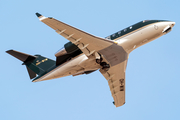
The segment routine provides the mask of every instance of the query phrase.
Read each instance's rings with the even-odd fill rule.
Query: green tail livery
[[[35,78],[36,79],[42,76],[47,73],[54,68],[55,68],[56,64],[56,62],[55,61],[48,58],[44,57],[40,55],[33,55],[35,56],[30,55],[20,52],[13,50],[10,50],[6,51],[6,52],[15,57],[23,62],[23,65],[26,65],[30,78],[31,79]]]

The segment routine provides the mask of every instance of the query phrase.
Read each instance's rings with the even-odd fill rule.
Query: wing
[[[111,67],[110,68],[108,71],[101,69],[100,70],[100,71],[107,80],[109,85],[112,96],[113,97],[115,106],[117,107],[121,106],[125,104],[125,73],[127,64],[128,56],[128,55],[121,46],[113,45],[111,46],[113,47],[109,47],[100,51],[99,51],[109,63]]]
[[[85,32],[73,27],[55,19],[50,17],[45,17],[38,13],[36,13],[40,21],[41,21],[56,31],[56,32],[64,37],[70,41],[74,44],[78,46],[84,54],[88,57],[93,54],[97,51],[98,51],[107,47],[113,44],[114,44],[114,42],[109,40],[97,37]]]
[[[124,62],[119,64],[112,67],[106,72],[105,71],[101,69],[100,71],[107,80],[109,85],[112,96],[114,100],[114,102],[113,102],[116,107],[117,107],[121,106],[125,104],[125,70],[127,62],[127,60],[125,61]]]

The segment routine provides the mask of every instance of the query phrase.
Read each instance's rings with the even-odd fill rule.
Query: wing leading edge
[[[45,17],[38,13],[36,13],[40,21],[41,21],[53,29],[59,34],[70,41],[74,44],[78,46],[84,54],[88,57],[94,54],[95,52],[105,48],[113,44],[114,44],[114,42],[109,40],[97,37],[83,31],[66,24],[53,18],[49,17]]]
[[[64,37],[70,41],[74,44],[78,46],[78,47],[88,58],[95,55],[96,52],[100,53],[102,56],[108,63],[111,66],[109,70],[100,69],[100,71],[107,80],[111,91],[112,97],[113,97],[115,106],[117,107],[121,106],[125,104],[125,73],[128,56],[128,55],[121,46],[115,45],[117,44],[116,42],[101,38],[95,36],[80,30],[64,23],[53,18],[49,17],[45,17],[38,13],[36,13],[36,14],[40,21],[41,21],[56,31],[56,32]]]

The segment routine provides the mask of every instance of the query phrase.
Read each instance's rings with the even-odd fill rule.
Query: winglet
[[[43,16],[37,12],[37,14],[36,12],[37,17]]]
[[[37,12],[36,15],[39,19],[41,21],[47,18]]]

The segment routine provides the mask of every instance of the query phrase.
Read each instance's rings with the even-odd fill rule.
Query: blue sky
[[[0,38],[1,42],[0,47],[1,62],[0,77],[0,119],[5,120],[93,120],[111,120],[143,120],[162,119],[166,120],[173,119],[180,119],[179,113],[180,109],[180,86],[180,76],[179,74],[180,70],[179,53],[180,49],[179,22],[180,18],[179,13],[179,0],[162,0],[164,1],[150,0],[146,1],[142,0],[111,0],[107,1],[101,0],[92,0],[88,1],[82,0],[53,0],[49,1],[39,0],[23,1],[25,0],[7,1],[0,0],[0,11],[1,15],[0,24]],[[20,61],[5,53],[6,50],[13,49],[30,54],[40,54],[49,58],[55,59],[54,53],[60,49],[68,41],[59,35],[50,28],[39,21],[35,15],[36,11],[47,17],[52,17],[92,34],[101,37],[105,37],[140,21],[148,19],[155,19],[176,21],[176,25],[170,33],[159,38],[154,41],[143,46],[137,49],[130,54],[126,72],[126,105],[116,108],[112,103],[113,99],[110,92],[107,82],[103,76],[97,71],[89,75],[83,75],[75,77],[70,76],[62,78],[42,82],[32,83],[25,68]]]

